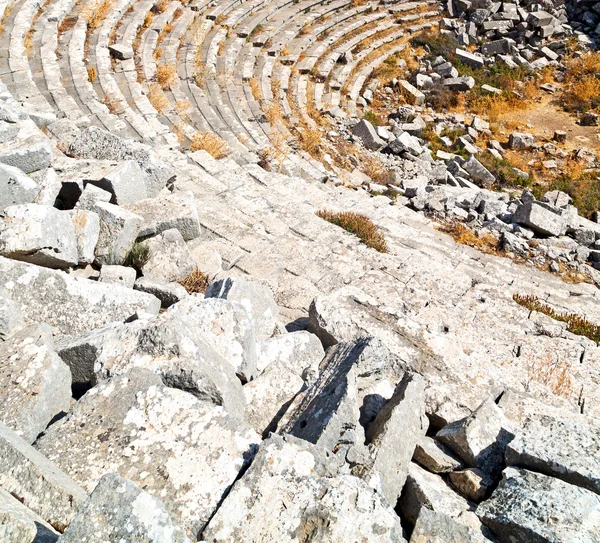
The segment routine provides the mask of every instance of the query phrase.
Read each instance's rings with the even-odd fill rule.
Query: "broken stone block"
[[[129,46],[125,45],[121,43],[116,43],[108,46],[111,55],[119,60],[127,60],[133,58],[133,53],[134,55],[133,49]]]
[[[365,119],[361,119],[352,129],[354,135],[360,138],[367,149],[373,150],[377,150],[385,145],[385,141],[380,138],[372,124]]]
[[[34,204],[25,204],[9,207],[4,210],[4,217],[0,222],[0,254],[18,260],[52,268],[64,268],[77,264],[78,256],[77,239],[74,226],[68,213],[51,207]]]
[[[485,537],[481,532],[458,522],[449,516],[439,512],[435,512],[426,507],[422,507],[411,535],[410,543],[489,543],[490,540]]]
[[[147,198],[147,193],[145,177],[138,163],[133,160],[126,160],[115,165],[109,168],[103,168],[101,179],[90,179],[84,181],[84,185],[91,184],[96,186],[108,192],[112,195],[110,203],[123,206]]]
[[[514,132],[510,134],[508,143],[510,149],[528,149],[534,146],[535,142],[535,137],[531,134]]]
[[[407,100],[409,104],[417,106],[422,106],[425,102],[425,95],[418,89],[405,80],[400,80],[399,83],[400,90],[402,94]]]
[[[12,123],[7,122],[3,120],[0,120],[0,145],[11,141],[15,139],[19,133],[20,129],[18,124]]]
[[[136,272],[135,268],[113,265],[104,265],[101,269],[98,281],[101,282],[117,284],[127,288],[133,288],[136,278]]]
[[[153,296],[121,287],[113,284],[105,284],[73,277],[61,272],[0,257],[0,286],[19,307],[25,323],[42,322],[54,327],[58,336],[81,334],[115,321],[124,321],[138,312],[143,312],[157,314],[160,308],[160,301]]]
[[[598,126],[599,122],[599,115],[592,112],[587,112],[585,113],[584,113],[580,120],[580,125],[583,126]]]
[[[149,277],[140,277],[135,282],[133,289],[153,295],[160,300],[162,309],[166,309],[182,300],[186,299],[189,295],[185,288],[181,284],[174,282],[168,282],[159,280]]]
[[[520,204],[513,216],[514,222],[530,228],[540,235],[547,236],[560,236],[565,234],[567,227],[565,219],[555,211],[547,204],[535,201]]]
[[[400,155],[403,153],[409,153],[416,156],[420,155],[423,151],[423,148],[419,142],[419,140],[407,132],[402,132],[396,139],[388,143],[382,151],[383,152],[389,154]]]
[[[511,432],[512,424],[504,416],[500,409],[491,399],[486,401],[469,416],[446,426],[437,433],[435,438],[448,447],[464,461],[467,466],[480,468],[488,473],[493,474],[502,469],[504,452],[506,445],[515,435]]]
[[[0,342],[5,340],[23,323],[19,305],[9,298],[5,289],[0,286]]]
[[[303,369],[301,365],[312,366],[315,361],[319,364],[325,355],[322,345],[316,335],[306,331],[298,331],[275,336],[257,345],[257,371],[260,373],[273,363],[283,364],[292,371],[301,376]]]
[[[0,212],[11,206],[25,204],[34,202],[41,189],[35,181],[17,168],[0,163]]]
[[[142,243],[149,249],[149,256],[146,262],[141,266],[141,270],[144,276],[166,281],[175,281],[184,279],[196,269],[192,256],[180,232],[175,229],[170,229],[165,231],[154,237],[147,239]]]
[[[100,202],[110,202],[112,197],[111,193],[92,184],[86,184],[73,209],[89,210],[93,210],[96,204]]]
[[[469,468],[458,471],[454,471],[449,474],[449,480],[452,486],[463,496],[469,500],[476,502],[482,501],[488,494],[494,482],[488,474],[476,468]]]
[[[556,208],[566,208],[572,201],[571,197],[567,194],[561,191],[557,190],[553,190],[545,193],[541,199],[541,201],[547,202],[552,206]]]
[[[461,49],[457,48],[455,52],[457,58],[462,62],[474,68],[480,68],[484,66],[485,62],[484,58],[477,55]]]
[[[413,457],[413,461],[435,474],[446,473],[463,468],[462,462],[453,456],[451,451],[438,442],[429,437],[423,436],[416,445]]]
[[[100,230],[100,224],[99,217],[95,212],[84,210],[72,210],[65,213],[69,213],[75,232],[77,242],[78,264],[90,264],[94,262],[95,256],[95,249],[98,241]]]
[[[472,156],[462,164],[462,168],[468,172],[472,180],[484,187],[489,187],[496,181],[495,176],[473,156]]]
[[[79,543],[90,540],[97,541],[135,541],[141,543],[191,543],[189,539],[181,528],[173,522],[162,503],[157,498],[142,490],[138,486],[116,474],[112,473],[103,476],[89,497],[81,507],[60,540],[61,543]]]
[[[254,455],[260,439],[257,434],[237,419],[227,414],[223,408],[201,400],[186,392],[164,386],[158,375],[137,367],[130,373],[99,384],[82,397],[68,416],[55,423],[36,444],[37,449],[90,492],[104,474],[115,473],[127,478],[153,496],[160,498],[170,516],[180,522],[183,528],[196,539],[221,502],[224,495]]]
[[[532,27],[537,28],[548,26],[553,20],[553,16],[549,13],[545,11],[539,10],[540,11],[530,12],[527,18],[527,23],[529,23]]]
[[[12,429],[28,443],[32,443],[56,416],[69,410],[71,395],[71,376],[68,368],[53,349],[51,328],[44,325],[31,325],[16,333],[0,344],[0,420]]]
[[[57,529],[62,531],[66,528],[76,513],[77,509],[87,498],[86,492],[56,466],[21,438],[9,428],[0,422],[0,488],[10,493],[23,504]]]
[[[387,503],[361,480],[349,475],[338,475],[332,471],[331,463],[323,449],[288,436],[282,437],[273,434],[261,447],[249,469],[233,487],[202,535],[204,540],[211,543],[225,542],[258,543],[269,541],[301,543],[315,537],[326,542],[365,541],[372,543],[405,543],[398,517]]]
[[[104,202],[97,202],[92,210],[98,214],[100,221],[100,233],[95,253],[96,257],[96,261],[100,264],[122,264],[131,250],[138,235],[143,219],[139,216],[113,204]]]
[[[40,517],[26,507],[8,492],[0,488],[0,540],[4,543],[56,543],[60,534]]]
[[[442,85],[454,91],[466,91],[471,89],[475,86],[475,81],[473,77],[469,76],[462,76],[458,77],[448,78],[442,81]]]
[[[264,341],[270,338],[274,333],[279,310],[271,292],[267,286],[237,278],[226,278],[210,284],[205,293],[205,298],[222,298],[241,303],[249,313],[255,327],[257,341]]]
[[[565,131],[559,130],[555,130],[553,138],[557,143],[565,143],[567,138],[567,134]]]
[[[502,480],[490,498],[478,506],[476,513],[487,526],[491,528],[501,543],[526,542],[532,541],[594,543],[600,530],[600,501],[597,494],[545,475],[532,472],[522,469],[508,468],[504,470]]]
[[[376,418],[368,427],[366,435],[370,456],[369,463],[360,470],[360,475],[374,488],[379,489],[390,504],[395,505],[405,484],[409,465],[418,441],[424,437],[428,426],[425,410],[425,381],[420,375],[407,373],[399,383],[391,399],[385,403]]]
[[[52,157],[53,149],[50,140],[37,131],[36,133],[22,139],[21,137],[0,145],[0,163],[15,167],[27,174],[50,167],[52,163]]]
[[[143,218],[141,229],[138,235],[143,238],[155,236],[167,230],[178,229],[184,240],[188,241],[197,238],[200,234],[200,226],[196,204],[193,194],[189,192],[179,192],[177,193],[161,194],[155,198],[142,200],[127,206],[125,208]]]

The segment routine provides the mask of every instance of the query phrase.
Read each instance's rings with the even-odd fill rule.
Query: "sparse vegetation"
[[[379,126],[381,123],[379,118],[374,112],[370,110],[366,110],[363,115],[363,119],[369,122],[374,126]]]
[[[520,305],[531,311],[542,313],[557,321],[566,323],[568,331],[574,334],[586,337],[596,343],[600,343],[600,327],[586,319],[585,317],[575,313],[558,312],[549,305],[540,300],[537,296],[514,294],[512,299]]]
[[[95,67],[91,66],[87,68],[88,78],[89,82],[93,84],[96,80],[97,76],[97,71]]]
[[[157,66],[156,75],[156,80],[162,89],[165,90],[169,88],[177,79],[177,67],[172,64],[164,64]]]
[[[141,242],[136,242],[128,254],[123,263],[124,266],[132,267],[139,271],[143,268],[144,265],[148,263],[151,253],[149,246],[145,243]]]
[[[513,165],[507,158],[499,159],[486,152],[478,156],[479,161],[495,176],[497,188],[514,187],[520,186],[525,187],[530,187],[534,180],[533,174],[529,172],[529,178],[526,178],[518,173]]]
[[[493,254],[501,254],[500,241],[490,234],[480,234],[462,223],[458,222],[449,222],[439,227],[439,230],[451,236],[457,243],[469,246],[477,249],[484,253]]]
[[[580,215],[591,219],[592,214],[600,209],[600,173],[589,171],[577,176],[566,174],[561,175],[552,181],[544,190],[561,190],[570,195],[573,201],[573,205],[578,209]]]
[[[169,109],[170,103],[168,99],[164,94],[159,84],[155,83],[151,83],[150,86],[149,91],[147,95],[148,99],[156,111],[162,114]]]
[[[83,15],[87,23],[88,32],[98,30],[112,9],[113,7],[113,0],[97,0],[92,4],[88,5]]]
[[[176,282],[183,286],[189,294],[201,293],[204,294],[209,284],[208,276],[197,268],[189,274],[185,279]]]
[[[383,235],[372,221],[365,215],[353,212],[333,212],[325,210],[316,211],[317,216],[355,235],[366,245],[382,253],[387,253],[388,249],[387,244]]]
[[[567,111],[579,112],[583,112],[596,109],[600,106],[600,52],[595,51],[587,53],[573,58],[567,62],[567,71],[565,75],[565,88],[562,97],[563,104]]]
[[[209,153],[213,158],[218,159],[226,157],[230,153],[230,149],[225,141],[215,134],[211,132],[196,132],[193,137],[190,146],[190,151],[196,151],[203,150]]]

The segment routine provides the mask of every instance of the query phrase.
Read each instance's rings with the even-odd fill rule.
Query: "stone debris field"
[[[596,196],[599,170],[600,56],[600,2],[585,0],[414,0],[0,0],[0,543],[600,543],[600,196]],[[514,121],[522,112],[520,102],[532,110],[560,111],[571,124],[561,128]],[[578,103],[577,78],[589,81],[588,98]]]

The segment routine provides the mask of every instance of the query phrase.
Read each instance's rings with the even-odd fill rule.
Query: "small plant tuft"
[[[364,215],[353,212],[333,212],[325,210],[316,211],[317,216],[355,235],[366,245],[382,253],[387,253],[388,249],[387,244],[383,235],[372,221]]]
[[[183,286],[189,294],[200,293],[205,293],[206,290],[209,284],[209,281],[207,275],[201,271],[197,268],[189,274],[185,279],[176,282]]]
[[[128,254],[123,263],[124,266],[132,267],[139,271],[142,269],[145,264],[147,264],[150,258],[150,247],[146,244],[142,242],[136,242]]]

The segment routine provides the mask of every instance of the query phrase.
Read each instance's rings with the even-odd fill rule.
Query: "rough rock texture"
[[[367,541],[371,543],[404,541],[398,517],[390,507],[360,479],[347,475],[335,477],[331,470],[331,465],[324,451],[303,441],[274,435],[262,445],[251,466],[241,479],[236,482],[227,498],[210,522],[203,534],[203,539],[208,542],[269,543],[282,543],[311,541],[317,543],[345,543],[349,541]]]
[[[191,394],[164,386],[158,376],[146,370],[138,369],[131,373],[100,384],[87,392],[70,415],[53,425],[36,444],[37,449],[72,476],[74,480],[90,492],[103,475],[114,472],[130,480],[152,495],[161,499],[174,521],[180,523],[192,537],[196,537],[213,513],[224,494],[254,453],[259,437],[244,424],[228,415],[222,408],[199,400]]]
[[[55,543],[60,535],[40,517],[28,509],[9,493],[0,488],[0,540],[4,543]]]
[[[38,195],[41,189],[35,181],[17,168],[0,163],[0,211],[10,206],[24,204],[33,202]]]
[[[75,232],[77,243],[77,259],[79,264],[90,264],[94,262],[95,254],[95,249],[99,238],[100,228],[100,222],[99,217],[95,212],[84,210],[73,210],[69,212]]]
[[[487,526],[491,528],[502,543],[529,543],[533,541],[543,543],[565,543],[570,542],[587,543],[597,542],[600,531],[600,496],[589,491],[547,476],[521,469],[508,468],[504,471],[502,480],[490,499],[477,507],[477,514]]]
[[[425,468],[433,473],[447,473],[462,467],[462,462],[453,456],[449,450],[440,443],[431,438],[424,436],[416,445],[413,460]]]
[[[418,518],[411,536],[410,543],[484,543],[490,541],[483,534],[463,524],[458,523],[452,518],[445,514],[433,511],[426,507],[422,507],[420,511]]]
[[[22,324],[22,317],[20,309],[17,303],[13,302],[7,295],[6,291],[0,286],[0,341],[4,341],[12,333]]]
[[[141,270],[144,275],[165,281],[176,281],[185,279],[189,274],[195,270],[193,259],[181,234],[177,229],[170,229],[163,232],[158,235],[142,242],[149,250],[149,257],[146,263],[144,263]]]
[[[108,192],[111,194],[110,202],[117,205],[122,206],[147,198],[147,189],[144,175],[139,165],[134,160],[127,160],[117,164],[103,172],[100,179],[94,180],[89,180],[88,183]]]
[[[60,543],[82,543],[96,541],[134,541],[138,543],[191,543],[189,539],[181,528],[175,525],[161,502],[156,498],[141,489],[133,483],[115,474],[107,474],[101,478],[91,495],[79,510],[66,531],[60,538]]]
[[[103,264],[122,264],[132,248],[135,241],[138,235],[143,219],[137,215],[115,205],[104,202],[97,202],[93,208],[100,218],[100,230],[98,242],[95,253],[98,263]]]
[[[223,298],[241,303],[249,313],[255,325],[256,337],[257,341],[263,341],[271,337],[274,331],[278,314],[278,309],[273,297],[271,290],[267,287],[258,283],[254,283],[238,278],[229,278],[217,281],[209,285],[205,294],[205,298]]]
[[[278,363],[286,367],[291,371],[300,375],[304,368],[322,360],[325,354],[322,345],[316,336],[306,331],[300,331],[279,335],[257,345],[257,370],[262,373],[271,363]]]
[[[77,279],[60,272],[0,257],[0,285],[15,303],[19,304],[25,322],[43,322],[55,328],[59,335],[70,335],[84,333],[114,321],[124,321],[139,311],[157,314],[161,306],[159,300],[153,296],[114,285],[97,283],[83,279]]]
[[[31,325],[11,336],[0,345],[0,420],[29,443],[33,442],[37,437],[55,417],[69,409],[71,394],[71,375],[68,367],[53,350],[52,331],[47,325]]]
[[[87,498],[86,492],[56,466],[5,425],[0,422],[0,487],[9,492],[25,505],[57,529],[63,531],[75,515],[77,509]]]
[[[469,500],[476,502],[482,501],[488,494],[494,482],[488,474],[476,468],[468,468],[464,470],[451,472],[449,475],[449,480],[452,486],[463,496]]]
[[[0,222],[0,254],[15,259],[53,268],[64,268],[78,263],[78,256],[77,237],[69,213],[57,210],[50,207],[33,204],[18,205],[4,209],[4,218]]]

